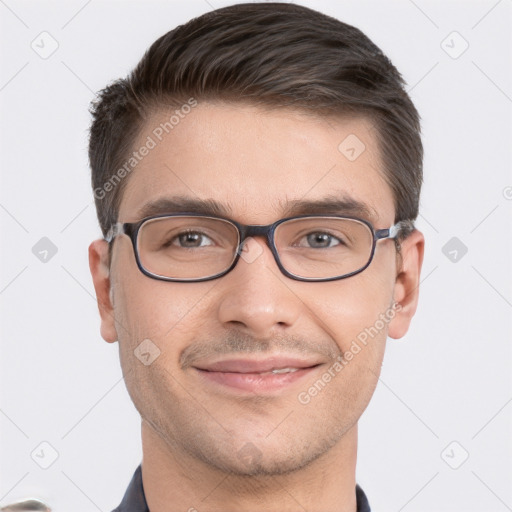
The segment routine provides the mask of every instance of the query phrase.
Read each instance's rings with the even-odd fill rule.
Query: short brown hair
[[[98,218],[104,236],[116,221],[126,179],[111,182],[129,155],[146,119],[159,107],[183,105],[188,99],[241,102],[272,108],[287,108],[322,116],[363,115],[371,118],[377,130],[379,146],[384,164],[383,174],[393,193],[395,208],[395,222],[410,220],[410,228],[400,236],[405,237],[413,228],[412,221],[417,218],[422,180],[423,151],[418,113],[404,88],[405,82],[390,60],[359,29],[304,6],[282,3],[242,3],[212,11],[175,28],[154,42],[128,77],[113,82],[100,92],[91,105],[92,123],[90,132],[89,155]]]

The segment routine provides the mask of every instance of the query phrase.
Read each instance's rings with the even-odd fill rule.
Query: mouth
[[[279,391],[300,381],[312,373],[315,369],[324,363],[312,360],[306,360],[290,357],[274,357],[261,360],[234,359],[218,361],[210,363],[198,363],[193,367],[202,379],[210,384],[215,384],[238,391],[243,391],[260,394]]]

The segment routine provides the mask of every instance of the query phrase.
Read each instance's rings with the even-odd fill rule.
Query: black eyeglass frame
[[[235,268],[240,258],[244,243],[247,238],[257,236],[265,236],[267,245],[270,249],[281,272],[286,276],[292,279],[305,282],[324,282],[344,279],[362,272],[372,263],[375,254],[376,244],[379,240],[396,239],[402,228],[411,227],[411,220],[400,221],[388,228],[375,230],[373,226],[369,221],[352,216],[317,214],[308,214],[284,218],[267,225],[245,225],[231,219],[199,212],[178,212],[151,216],[132,223],[117,223],[110,228],[104,239],[110,244],[119,235],[126,234],[131,240],[137,265],[140,271],[148,277],[159,280],[171,282],[202,282],[216,279],[225,275]],[[225,270],[212,276],[201,278],[173,278],[152,273],[143,266],[140,260],[137,244],[137,238],[142,225],[151,220],[171,217],[202,217],[227,222],[233,225],[238,231],[238,248],[232,264]],[[326,278],[307,278],[295,275],[287,271],[282,264],[274,240],[274,234],[277,227],[284,222],[299,219],[316,217],[321,218],[337,218],[357,221],[367,226],[372,234],[372,248],[368,261],[362,268],[347,274]]]

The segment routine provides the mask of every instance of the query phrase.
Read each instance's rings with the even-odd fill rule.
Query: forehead
[[[305,204],[310,210],[318,202],[319,213],[326,213],[336,200],[363,206],[373,222],[394,221],[394,210],[392,193],[384,178],[376,131],[370,121],[361,117],[329,119],[302,114],[283,109],[271,110],[253,106],[228,103],[203,103],[191,108],[158,111],[149,117],[134,146],[137,162],[128,177],[120,206],[119,219],[123,221],[135,221],[152,212],[150,204],[157,203],[161,211],[166,199],[179,199],[183,204],[195,202],[214,203],[221,213],[241,222],[260,224],[273,222],[288,212],[297,213]]]

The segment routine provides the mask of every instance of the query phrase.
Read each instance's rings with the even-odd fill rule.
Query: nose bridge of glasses
[[[254,237],[259,236],[268,238],[268,235],[272,228],[272,225],[246,225],[242,231],[242,238],[244,239],[250,237]]]
[[[243,245],[244,241],[249,238],[254,237],[264,237],[268,246],[269,242],[270,234],[273,225],[239,225],[240,231],[240,244]]]
[[[274,250],[271,245],[271,234],[273,230],[273,225],[241,225],[240,230],[241,234],[239,251],[242,252],[245,244],[246,240],[256,237],[260,237],[264,238],[266,244],[270,249],[273,254]]]

